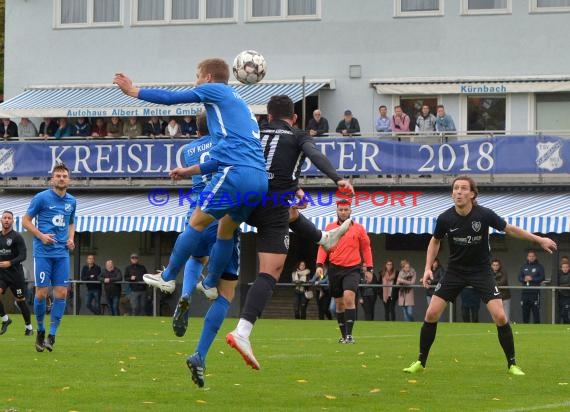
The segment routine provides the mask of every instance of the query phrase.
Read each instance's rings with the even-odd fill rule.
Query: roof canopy
[[[170,193],[166,204],[162,206],[153,206],[149,200],[149,193],[144,192],[125,194],[77,193],[77,212],[76,231],[81,232],[110,232],[183,231],[188,205],[186,201],[179,205],[179,192],[174,190]],[[357,203],[353,202],[352,215],[355,220],[363,225],[369,233],[380,234],[413,233],[417,234],[432,233],[437,216],[452,205],[450,194],[436,191],[422,192],[384,192],[369,192],[370,197]],[[521,192],[492,192],[480,194],[478,199],[481,204],[494,210],[508,222],[535,233],[570,233],[570,191]],[[330,189],[331,195],[327,192],[309,192],[314,205],[309,206],[303,213],[322,230],[336,218],[334,199],[334,190]],[[21,218],[25,213],[32,196],[11,193],[1,195],[3,209],[14,211],[16,230],[21,231]],[[254,229],[244,224],[241,228],[246,232]],[[399,193],[400,201],[393,199],[395,193]]]
[[[22,93],[0,104],[0,117],[106,117],[119,116],[123,117],[132,116],[176,116],[195,115],[201,111],[201,105],[193,104],[165,106],[142,101],[123,94],[117,86],[111,85],[64,85],[60,86],[36,86],[28,88]],[[305,82],[299,81],[265,81],[252,85],[230,84],[244,99],[255,114],[266,114],[266,103],[272,95],[286,94],[295,102],[316,92],[323,87],[334,88],[334,82],[330,80],[306,80]],[[164,84],[140,85],[140,87],[150,87],[171,90],[181,90],[193,88],[193,83],[185,84]]]

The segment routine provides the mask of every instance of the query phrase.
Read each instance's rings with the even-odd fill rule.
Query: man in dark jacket
[[[530,314],[532,313],[534,323],[540,323],[540,290],[531,287],[541,286],[542,282],[545,280],[545,274],[544,267],[538,262],[535,250],[529,250],[527,254],[527,262],[520,268],[519,280],[523,286],[530,287],[527,289],[523,289],[521,295],[521,303],[523,319],[524,323],[530,323]]]
[[[112,316],[119,316],[119,301],[121,294],[121,288],[122,274],[120,269],[116,268],[112,260],[108,260],[105,265],[105,269],[100,276],[111,312]]]
[[[124,276],[126,282],[130,282],[129,285],[131,291],[129,297],[132,311],[132,315],[144,315],[144,304],[146,296],[146,286],[143,280],[143,276],[147,271],[146,267],[140,264],[138,254],[132,252],[130,259],[131,264],[126,267]]]
[[[358,120],[353,116],[351,110],[346,110],[344,113],[344,117],[337,126],[336,131],[338,133],[340,133],[345,136],[360,135],[360,128]]]
[[[321,136],[329,132],[329,127],[328,120],[322,116],[320,109],[313,110],[313,117],[309,120],[307,129],[310,136]]]
[[[94,315],[101,315],[101,283],[90,283],[93,282],[100,282],[101,267],[95,264],[95,256],[91,254],[86,257],[86,264],[81,271],[81,280],[90,282],[86,283],[87,293],[87,301],[86,306]]]

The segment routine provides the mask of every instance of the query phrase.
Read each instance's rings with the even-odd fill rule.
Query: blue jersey
[[[211,158],[217,160],[221,165],[242,166],[265,170],[265,162],[259,136],[259,128],[255,117],[245,102],[230,85],[219,83],[204,83],[190,90],[182,91],[170,91],[162,89],[141,89],[138,97],[143,100],[161,104],[200,103],[204,103],[207,114],[207,122],[210,133],[217,142],[210,152]]]
[[[212,136],[206,135],[185,145],[183,149],[183,166],[186,167],[203,163],[209,158],[209,152],[214,145]],[[200,175],[192,175],[192,200],[188,214],[189,217],[195,208],[199,200],[200,194],[212,177],[212,174]]]
[[[33,254],[34,257],[60,257],[69,256],[69,252],[66,245],[68,240],[68,233],[69,225],[75,223],[76,200],[73,196],[67,193],[61,197],[52,189],[47,189],[35,195],[32,200],[26,213],[29,216],[36,219],[36,225],[40,232],[47,234],[54,234],[55,243],[50,245],[44,245],[38,238],[34,237],[33,242],[34,249]]]

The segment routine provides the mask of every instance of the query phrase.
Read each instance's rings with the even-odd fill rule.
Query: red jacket
[[[317,264],[323,265],[328,257],[330,263],[337,266],[350,267],[359,265],[363,262],[368,267],[373,267],[372,254],[370,244],[370,240],[363,226],[358,223],[353,222],[346,233],[343,235],[335,247],[327,253],[321,245],[319,248],[317,258]],[[327,225],[325,230],[328,231],[340,226],[339,222],[335,221]]]

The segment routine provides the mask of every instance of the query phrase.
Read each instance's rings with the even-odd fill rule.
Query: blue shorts
[[[216,242],[217,236],[218,221],[214,221],[206,228],[202,234],[202,238],[200,242],[199,249],[193,257],[199,258],[205,256],[210,256],[211,251],[214,244]],[[239,229],[234,234],[234,246],[232,256],[225,269],[224,270],[224,274],[237,275],[238,271],[240,254],[239,241]]]
[[[261,203],[264,195],[268,188],[267,172],[250,167],[234,166],[227,166],[217,172],[201,193],[199,201],[202,211],[212,216],[218,220],[227,214],[237,223],[244,222],[250,215],[257,205]]]
[[[70,276],[70,259],[68,255],[64,257],[34,257],[34,267],[35,287],[61,286],[67,286],[68,280]]]

